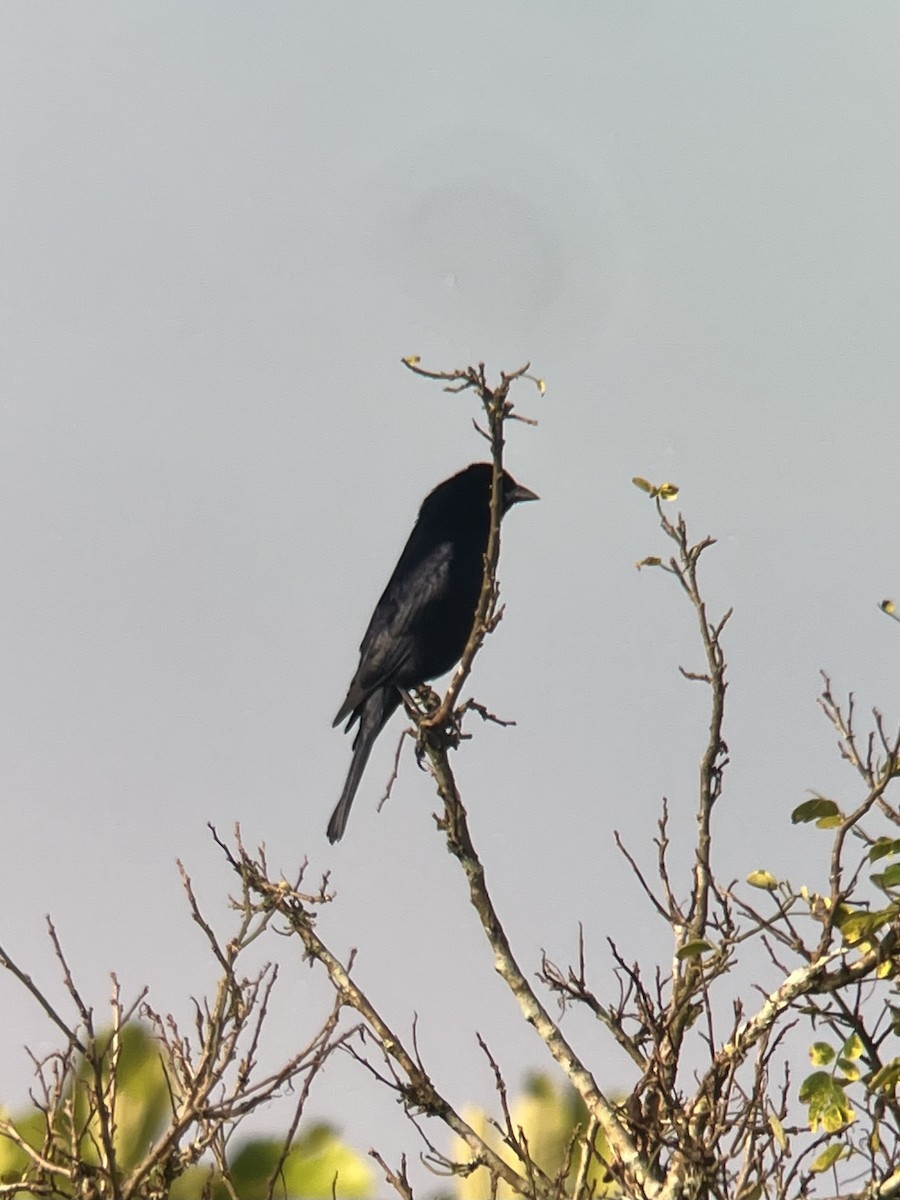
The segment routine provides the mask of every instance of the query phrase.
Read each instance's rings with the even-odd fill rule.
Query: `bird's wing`
[[[334,721],[335,726],[351,714],[374,689],[396,682],[409,686],[424,681],[407,678],[407,669],[416,672],[412,659],[416,652],[416,628],[430,608],[447,594],[453,551],[453,544],[446,540],[415,561],[409,561],[412,538],[400,559],[377,605],[360,647],[360,663],[345,700]]]
[[[453,550],[451,541],[443,541],[412,563],[407,563],[404,552],[376,608],[361,647],[362,658],[369,656],[371,646],[385,647],[390,643],[400,643],[413,631],[432,605],[447,596]]]

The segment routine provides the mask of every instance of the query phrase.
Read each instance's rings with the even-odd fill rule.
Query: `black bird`
[[[328,840],[333,843],[343,836],[349,812],[375,739],[400,703],[400,689],[408,690],[447,672],[461,657],[473,626],[481,585],[490,524],[491,464],[475,463],[438,485],[423,501],[414,528],[374,612],[360,646],[360,662],[333,726],[348,718],[345,733],[358,721],[352,760],[344,788],[327,828]],[[539,498],[504,471],[502,482],[502,515],[516,503]]]

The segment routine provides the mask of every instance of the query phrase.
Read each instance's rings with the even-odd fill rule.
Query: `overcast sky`
[[[86,995],[101,1005],[113,969],[130,995],[148,982],[154,1006],[180,1014],[215,975],[181,895],[174,859],[183,859],[217,927],[227,931],[230,877],[205,828],[241,822],[248,844],[266,841],[274,868],[330,870],[338,896],[318,928],[338,954],[358,946],[360,978],[401,1033],[418,1012],[420,1047],[451,1100],[489,1102],[493,1082],[474,1041],[485,1035],[513,1085],[549,1059],[494,975],[460,876],[433,825],[434,792],[407,752],[391,802],[376,815],[402,721],[381,738],[342,843],[330,848],[323,833],[349,761],[350,741],[329,726],[356,665],[357,644],[427,490],[482,453],[471,398],[449,398],[401,368],[405,353],[445,369],[484,359],[492,373],[530,361],[549,389],[518,391],[520,409],[540,425],[510,429],[507,466],[542,498],[505,522],[501,579],[508,614],[478,661],[470,690],[517,727],[479,729],[455,760],[496,901],[528,973],[542,950],[567,963],[583,920],[596,991],[614,995],[607,934],[632,956],[666,961],[668,943],[612,843],[615,828],[648,863],[662,795],[670,797],[676,847],[689,845],[706,698],[676,670],[701,665],[691,614],[670,581],[633,563],[666,548],[632,475],[675,481],[694,536],[717,536],[703,569],[712,610],[734,605],[727,737],[734,763],[715,827],[724,879],[762,867],[815,886],[811,831],[791,827],[789,813],[814,788],[851,802],[859,795],[816,705],[820,668],[896,722],[900,638],[876,604],[900,589],[897,483],[900,214],[900,7],[891,3],[454,3],[412,4],[26,2],[0,10],[2,353],[0,357],[0,772],[5,830],[0,941],[56,997],[60,986],[42,927],[50,911]],[[419,1151],[395,1104],[347,1061],[328,1070],[311,1102],[361,1148]],[[31,1072],[23,1043],[42,1053],[56,1044],[45,1017],[12,979],[0,978],[0,1103],[22,1104]],[[287,970],[269,1054],[308,1038],[328,1005],[319,970]],[[588,1023],[570,1017],[567,1029],[610,1088],[631,1078]]]

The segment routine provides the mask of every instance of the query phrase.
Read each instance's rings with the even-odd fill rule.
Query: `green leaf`
[[[835,923],[839,929],[845,941],[852,946],[872,939],[879,929],[894,917],[896,909],[893,905],[883,910],[871,911],[858,909],[839,911],[835,919]]]
[[[565,1196],[573,1190],[579,1166],[580,1152],[573,1157],[573,1144],[582,1145],[588,1123],[587,1108],[574,1090],[554,1077],[542,1073],[529,1075],[524,1092],[511,1106],[511,1121],[514,1129],[521,1129],[528,1146],[529,1156],[537,1168],[552,1177],[569,1170]],[[452,1193],[458,1200],[483,1200],[494,1193],[487,1168],[473,1164],[471,1148],[457,1138],[452,1152],[454,1159],[475,1168],[458,1179]],[[597,1200],[621,1195],[606,1165],[612,1158],[605,1136],[598,1130],[592,1142],[597,1159],[587,1169],[586,1192]],[[463,1110],[464,1119],[486,1145],[506,1158],[508,1149],[502,1144],[502,1133],[484,1111],[468,1108]],[[506,1195],[505,1186],[500,1194]]]
[[[848,1059],[842,1057],[837,1060],[837,1066],[843,1074],[847,1082],[857,1082],[861,1077],[861,1070],[855,1063]]]
[[[868,856],[871,863],[889,855],[895,855],[900,853],[900,839],[894,839],[886,837],[879,837],[871,848]]]
[[[874,874],[870,877],[874,883],[885,891],[900,886],[900,863],[892,863],[882,874]]]
[[[170,1108],[170,1088],[163,1065],[160,1044],[147,1028],[136,1021],[123,1026],[117,1033],[107,1030],[97,1034],[93,1049],[101,1061],[104,1086],[114,1068],[116,1081],[116,1114],[114,1141],[117,1159],[126,1170],[142,1159],[149,1145],[161,1131]],[[81,1144],[81,1153],[87,1163],[94,1165],[98,1160],[98,1147],[102,1140],[96,1109],[90,1098],[94,1085],[93,1070],[82,1057],[78,1066],[78,1075],[73,1098],[76,1124],[85,1131]]]
[[[676,956],[680,960],[682,960],[699,957],[706,953],[713,951],[715,947],[707,941],[703,940],[695,940],[687,943],[678,950]]]
[[[824,1130],[830,1133],[834,1133],[841,1129],[854,1115],[852,1108],[842,1104],[834,1104],[828,1106],[821,1115],[821,1122]]]
[[[25,1151],[4,1135],[0,1135],[0,1183],[13,1183],[24,1178],[31,1160]],[[5,1110],[0,1110],[0,1114],[13,1126],[18,1134],[26,1144],[36,1150],[41,1148],[47,1135],[47,1122],[43,1113],[35,1109],[30,1109],[24,1114],[13,1119]]]
[[[843,818],[838,805],[832,800],[821,797],[816,797],[803,803],[793,810],[791,818],[793,824],[815,822],[819,828],[829,828],[840,824]]]
[[[846,1147],[839,1143],[834,1143],[829,1146],[816,1158],[811,1167],[812,1172],[817,1173],[821,1173],[827,1170],[831,1167],[840,1159],[846,1156]]]
[[[840,1057],[853,1060],[859,1059],[863,1055],[865,1048],[863,1043],[858,1034],[854,1033],[845,1041]]]
[[[647,480],[642,477],[632,477],[633,484],[652,498],[659,498],[664,500],[671,501],[677,498],[679,491],[678,485],[670,482],[665,482],[657,486],[652,484]]]
[[[243,1200],[264,1200],[269,1177],[277,1164],[283,1149],[283,1143],[273,1139],[254,1138],[243,1143],[237,1153],[229,1162],[229,1174],[236,1190]]]
[[[828,1072],[818,1071],[807,1077],[800,1086],[799,1099],[808,1106],[809,1127],[814,1133],[820,1126],[828,1132],[834,1132],[856,1119],[856,1113],[849,1102],[844,1089],[845,1081],[833,1078]]]
[[[782,1123],[774,1113],[770,1113],[768,1120],[776,1140],[783,1151],[787,1152],[789,1148],[789,1142]]]
[[[760,869],[752,872],[747,876],[746,881],[750,886],[766,890],[773,890],[777,888],[778,884],[778,880],[768,871]]]
[[[311,1200],[330,1200],[335,1194],[343,1200],[362,1200],[377,1194],[374,1175],[367,1159],[342,1143],[330,1126],[323,1124],[313,1126],[297,1140],[285,1164],[284,1182],[288,1195],[305,1197]]]
[[[867,1086],[870,1092],[880,1091],[890,1094],[894,1093],[900,1080],[900,1059],[896,1059],[883,1067],[867,1080]]]
[[[810,1048],[809,1053],[812,1064],[818,1066],[825,1066],[830,1064],[835,1058],[835,1052],[833,1048],[830,1044],[823,1042],[816,1042]]]
[[[818,1071],[807,1077],[802,1083],[799,1090],[799,1100],[805,1104],[813,1104],[820,1098],[829,1095],[832,1084],[830,1073]]]

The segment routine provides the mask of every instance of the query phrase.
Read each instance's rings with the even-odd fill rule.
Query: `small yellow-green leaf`
[[[404,357],[402,361],[406,364],[410,366],[418,365],[421,361],[421,357],[418,355],[410,355]]]
[[[707,941],[699,939],[687,943],[678,950],[676,956],[679,960],[683,960],[697,957],[714,950],[715,947]]]
[[[890,1094],[894,1093],[900,1080],[900,1059],[896,1059],[881,1068],[867,1082],[867,1086],[870,1092],[881,1091]]]
[[[760,869],[752,872],[747,876],[746,882],[751,886],[766,890],[774,890],[778,885],[778,880],[768,871]]]
[[[894,914],[894,905],[886,909],[872,912],[865,910],[840,909],[836,915],[835,922],[847,944],[862,949],[864,944],[872,939],[881,927],[891,920]]]
[[[760,1200],[763,1195],[763,1187],[761,1183],[757,1183],[752,1186],[740,1192],[738,1196],[737,1200]]]
[[[640,570],[644,567],[656,567],[660,566],[662,561],[660,557],[656,556],[649,556],[635,563],[637,570]]]
[[[855,1082],[859,1080],[861,1076],[860,1068],[850,1060],[842,1057],[837,1060],[837,1065],[843,1074],[847,1082]]]
[[[810,1048],[809,1053],[811,1061],[815,1066],[825,1066],[830,1064],[835,1058],[835,1052],[833,1048],[830,1044],[823,1042],[815,1042]]]
[[[895,602],[889,598],[882,601],[880,606],[881,610],[890,615],[894,615],[896,607]]]
[[[811,1167],[812,1172],[817,1173],[821,1173],[827,1170],[831,1167],[841,1158],[845,1155],[845,1147],[839,1143],[834,1143],[829,1146],[816,1158]]]
[[[663,482],[657,490],[659,497],[667,501],[674,501],[677,497],[679,493],[679,486],[670,482]]]
[[[781,1121],[774,1113],[770,1113],[768,1120],[774,1136],[779,1145],[783,1151],[787,1152],[789,1147],[788,1139]]]
[[[841,1057],[853,1060],[859,1059],[863,1055],[865,1047],[861,1039],[857,1033],[852,1033],[845,1042],[841,1052]]]
[[[823,1129],[827,1132],[832,1133],[836,1132],[846,1124],[855,1119],[855,1112],[848,1104],[844,1105],[835,1104],[827,1107],[820,1116]]]
[[[655,495],[656,490],[652,484],[647,480],[641,477],[633,477],[632,482],[635,486],[649,495]]]
[[[540,394],[543,396],[546,392],[546,381],[542,378],[536,379],[536,384]]]

